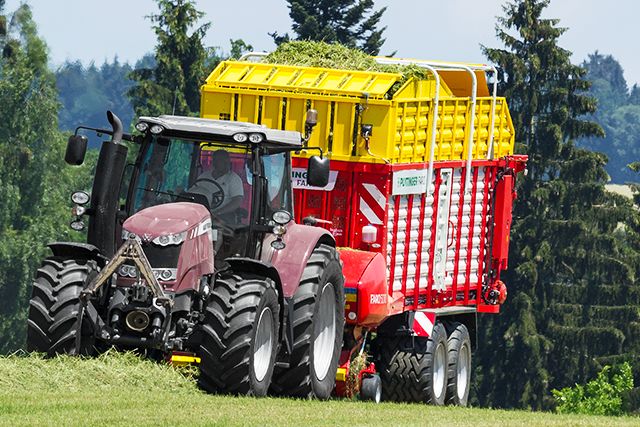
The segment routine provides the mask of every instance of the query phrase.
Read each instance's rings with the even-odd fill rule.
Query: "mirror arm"
[[[97,134],[106,134],[112,136],[114,131],[110,130],[85,126],[77,126],[74,132],[74,135],[78,135],[79,131],[85,129],[83,130],[88,130],[93,131]],[[122,138],[124,140],[131,142],[136,142],[131,134],[123,133]]]
[[[300,149],[297,149],[295,150],[296,154],[300,153],[301,151],[305,151],[316,150],[320,152],[320,157],[322,160],[324,153],[322,148],[318,146],[314,146],[316,147],[304,147]]]

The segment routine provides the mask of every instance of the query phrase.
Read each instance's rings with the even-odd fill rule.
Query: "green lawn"
[[[413,404],[375,404],[356,401],[338,400],[326,402],[269,398],[262,399],[207,395],[197,389],[194,382],[170,367],[140,360],[129,354],[109,354],[96,359],[84,359],[64,357],[46,360],[36,357],[13,356],[0,358],[0,425],[14,426],[25,425],[216,425],[286,425],[299,426],[332,425],[381,425],[389,427],[399,425],[493,426],[499,425],[546,426],[569,426],[640,425],[640,419],[627,417],[596,417],[482,409],[442,408]]]

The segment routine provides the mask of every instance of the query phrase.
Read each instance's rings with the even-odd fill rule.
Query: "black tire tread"
[[[385,336],[377,338],[376,349],[376,358],[382,383],[383,400],[388,401],[436,404],[431,398],[428,391],[432,386],[433,377],[432,373],[433,355],[435,348],[434,342],[431,338],[413,337],[390,337]],[[434,327],[432,337],[436,334],[443,334],[446,340],[446,331],[439,321]],[[415,342],[415,352],[413,347]]]
[[[250,375],[251,339],[251,332],[260,302],[264,294],[270,291],[278,295],[273,281],[253,276],[233,274],[224,276],[216,281],[205,314],[205,319],[201,328],[202,336],[199,354],[201,358],[199,382],[200,387],[209,392],[243,395],[252,394]],[[275,319],[279,319],[279,305],[276,305]],[[273,345],[277,345],[277,338]]]
[[[311,376],[311,360],[313,324],[313,315],[323,274],[337,268],[342,279],[337,283],[333,283],[338,296],[337,306],[342,310],[344,306],[344,286],[339,255],[333,247],[323,244],[316,248],[309,259],[302,275],[299,286],[293,297],[293,320],[294,338],[290,363],[290,368],[276,372],[272,384],[272,389],[276,394],[303,398],[316,398],[327,399],[328,395],[317,395],[313,388]],[[342,338],[342,333],[344,326],[344,316],[336,326],[338,335]],[[332,375],[335,383],[335,372],[330,372],[326,375]]]
[[[446,402],[447,405],[452,405],[467,406],[468,400],[468,389],[466,399],[460,400],[457,394],[457,385],[455,381],[457,373],[457,364],[459,351],[465,341],[470,351],[471,347],[470,338],[468,330],[464,324],[457,322],[453,322],[447,325],[448,335],[447,345],[448,357],[447,383]],[[467,386],[469,389],[469,381]]]
[[[27,350],[45,353],[50,356],[57,354],[75,354],[76,328],[76,323],[81,307],[80,294],[86,284],[87,278],[99,271],[96,262],[91,260],[85,261],[73,260],[56,257],[49,257],[44,260],[36,275],[32,288],[32,294],[30,299],[27,326]],[[89,347],[85,345],[81,349],[82,354],[89,352]]]

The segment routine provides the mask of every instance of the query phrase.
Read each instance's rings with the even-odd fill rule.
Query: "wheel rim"
[[[438,343],[434,356],[433,367],[433,376],[434,394],[437,399],[441,399],[440,398],[444,392],[445,380],[446,367],[445,366],[445,347],[442,343]]]
[[[323,288],[319,302],[319,307],[316,318],[314,321],[314,326],[315,338],[313,346],[313,360],[314,370],[318,380],[323,380],[327,374],[333,358],[336,333],[335,305],[334,288],[331,283],[327,283]]]
[[[460,349],[458,356],[457,369],[457,382],[456,380],[457,388],[457,395],[459,399],[463,399],[465,397],[468,385],[470,358],[469,348],[467,345],[463,345]]]
[[[264,307],[260,315],[254,341],[253,367],[255,376],[257,381],[262,381],[266,375],[270,365],[273,346],[273,336],[272,332],[273,327],[272,312],[269,307]]]

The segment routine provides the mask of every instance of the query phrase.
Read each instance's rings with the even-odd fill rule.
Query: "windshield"
[[[154,137],[143,155],[131,205],[133,213],[154,205],[180,201],[201,203],[207,207],[215,218],[231,226],[248,224],[251,200],[250,188],[251,180],[248,165],[252,154],[245,146],[217,146],[212,143],[200,144],[193,141],[161,137]]]

